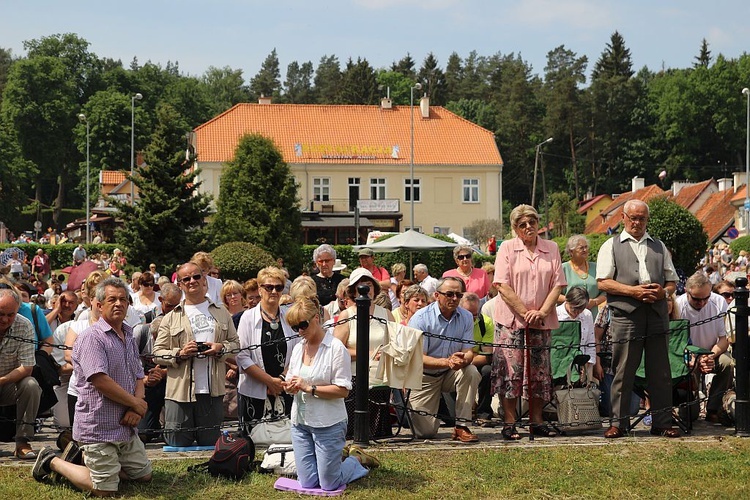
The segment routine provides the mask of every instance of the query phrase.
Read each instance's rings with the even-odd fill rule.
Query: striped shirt
[[[104,319],[100,319],[81,333],[76,340],[72,355],[74,370],[79,374],[75,383],[78,394],[73,432],[74,438],[82,444],[129,441],[137,431],[133,428],[119,424],[128,408],[111,400],[98,391],[90,381],[92,376],[101,373],[106,374],[129,394],[135,394],[136,380],[144,378],[144,372],[139,358],[138,347],[132,333],[132,328],[124,322],[122,326],[125,342],[121,340],[118,335]]]
[[[34,342],[24,342],[19,340],[8,338],[10,336],[31,341],[35,339],[34,329],[30,321],[19,314],[17,314],[7,333],[0,341],[0,376],[5,376],[19,366],[32,367],[35,365]]]

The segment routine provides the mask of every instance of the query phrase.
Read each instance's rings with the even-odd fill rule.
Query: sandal
[[[34,460],[37,458],[37,454],[31,447],[26,449],[16,449],[14,453],[14,457],[21,460]]]
[[[515,425],[505,425],[501,432],[502,437],[506,440],[520,440],[521,438],[520,434],[517,431]]]
[[[530,431],[533,435],[537,436],[546,437],[557,437],[557,432],[549,427],[547,424],[530,424]]]

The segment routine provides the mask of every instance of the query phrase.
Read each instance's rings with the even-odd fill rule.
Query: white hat
[[[347,264],[342,264],[341,259],[336,258],[334,265],[332,269],[334,272],[339,271],[341,271],[347,268]]]
[[[365,268],[359,267],[353,271],[349,277],[349,287],[355,286],[360,281],[365,278],[369,279],[374,285],[374,294],[376,295],[380,293],[380,286],[379,282],[375,279],[371,272]]]

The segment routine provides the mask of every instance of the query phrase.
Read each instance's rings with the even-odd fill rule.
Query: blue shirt
[[[449,320],[445,318],[440,311],[438,302],[434,302],[429,305],[417,311],[410,320],[408,325],[421,331],[458,339],[454,340],[440,339],[424,335],[423,344],[423,353],[434,358],[448,358],[456,352],[473,348],[473,344],[465,343],[473,340],[474,321],[471,313],[464,308],[458,307]],[[439,373],[444,370],[434,369],[427,369],[423,372],[430,374]]]
[[[50,338],[53,334],[42,308],[37,306],[35,309],[36,315],[36,323],[32,314],[31,304],[22,302],[18,312],[22,316],[29,320],[34,328],[36,341],[35,347],[38,348],[38,343],[47,339],[52,340]],[[36,326],[38,323],[38,329]]]

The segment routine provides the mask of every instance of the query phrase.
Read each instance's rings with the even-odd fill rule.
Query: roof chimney
[[[430,110],[429,97],[425,95],[425,96],[421,97],[419,105],[422,118],[429,118],[430,116]]]
[[[272,103],[272,99],[273,98],[264,96],[264,94],[261,94],[258,101],[259,104],[270,104]]]
[[[725,191],[729,189],[733,188],[733,179],[729,178],[722,178],[717,180],[719,192],[720,191]]]
[[[392,109],[392,99],[391,99],[387,97],[383,97],[385,98],[381,98],[381,109]]]
[[[694,185],[695,184],[694,182],[684,181],[674,181],[672,185],[672,188],[673,196],[677,196],[677,195],[683,188]]]
[[[645,178],[635,177],[632,180],[632,192],[635,192],[645,187]]]
[[[741,186],[745,184],[746,178],[745,172],[735,172],[733,173],[734,185],[734,192],[736,193],[740,186]]]

